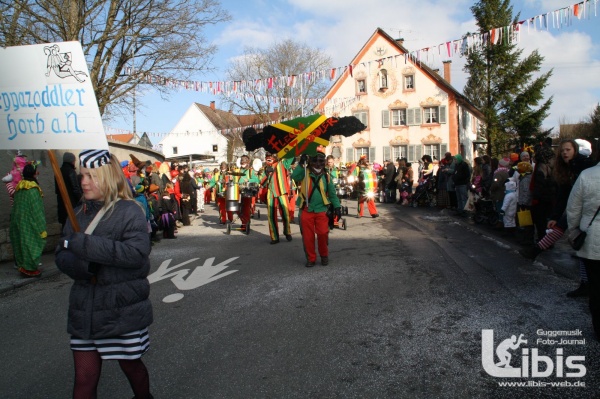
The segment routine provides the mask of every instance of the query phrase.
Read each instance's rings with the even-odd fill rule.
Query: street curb
[[[60,273],[60,271],[56,266],[54,258],[54,253],[50,251],[50,253],[42,255],[42,274],[38,277],[26,277],[16,270],[12,261],[0,262],[0,294],[2,294],[25,286],[56,275]]]

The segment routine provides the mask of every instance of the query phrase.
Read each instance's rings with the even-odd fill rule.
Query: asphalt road
[[[298,226],[293,224],[293,241],[270,245],[264,206],[258,205],[262,217],[253,219],[249,236],[237,231],[226,234],[212,207],[189,227],[180,228],[177,240],[165,240],[154,246],[152,254],[151,294],[155,320],[150,329],[151,349],[143,358],[150,371],[154,398],[597,398],[600,394],[599,356],[600,345],[593,336],[586,301],[565,298],[564,293],[574,288],[573,280],[560,275],[542,264],[524,260],[507,242],[437,210],[400,207],[390,204],[378,204],[381,218],[355,218],[354,204],[349,203],[350,215],[346,216],[347,230],[334,229],[330,236],[330,265],[306,268]],[[71,394],[73,367],[65,325],[70,280],[59,274],[0,295],[0,337],[3,357],[0,363],[0,398],[68,398]],[[104,362],[98,398],[128,398],[133,395],[116,362]],[[495,351],[512,355],[509,363],[520,377],[491,376],[482,365],[482,359],[491,354],[494,363],[501,362]],[[523,334],[526,344],[501,352],[506,339]],[[484,332],[493,335],[491,343],[482,344]],[[502,387],[503,383],[518,383],[530,386]],[[558,382],[571,387],[540,386]],[[511,369],[495,367],[501,373]]]

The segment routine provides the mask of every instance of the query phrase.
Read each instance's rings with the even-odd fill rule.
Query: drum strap
[[[306,200],[306,193],[301,190],[301,194],[304,201],[303,205],[307,206],[316,190],[317,186],[319,187],[319,190],[325,205],[329,205],[330,203],[327,195],[327,191],[329,187],[329,176],[326,172],[325,174],[321,176],[325,176],[325,187],[323,184],[323,179],[319,176],[318,178],[311,176],[310,177],[312,184],[310,188],[310,192]],[[301,187],[304,189],[304,185]]]

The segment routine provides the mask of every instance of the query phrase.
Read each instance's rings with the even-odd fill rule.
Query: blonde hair
[[[120,163],[116,156],[111,154],[110,163],[101,166],[97,168],[89,169],[90,175],[102,193],[103,193],[105,206],[108,210],[118,200],[133,200],[133,196],[131,188],[120,167]]]

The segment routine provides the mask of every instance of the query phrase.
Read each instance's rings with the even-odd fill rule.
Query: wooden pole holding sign
[[[75,215],[73,207],[71,203],[69,194],[67,192],[66,186],[63,179],[62,174],[59,167],[53,150],[47,150],[48,154],[52,167],[54,174],[59,190],[61,196],[68,214],[68,216],[74,231],[79,233],[80,228]]]

